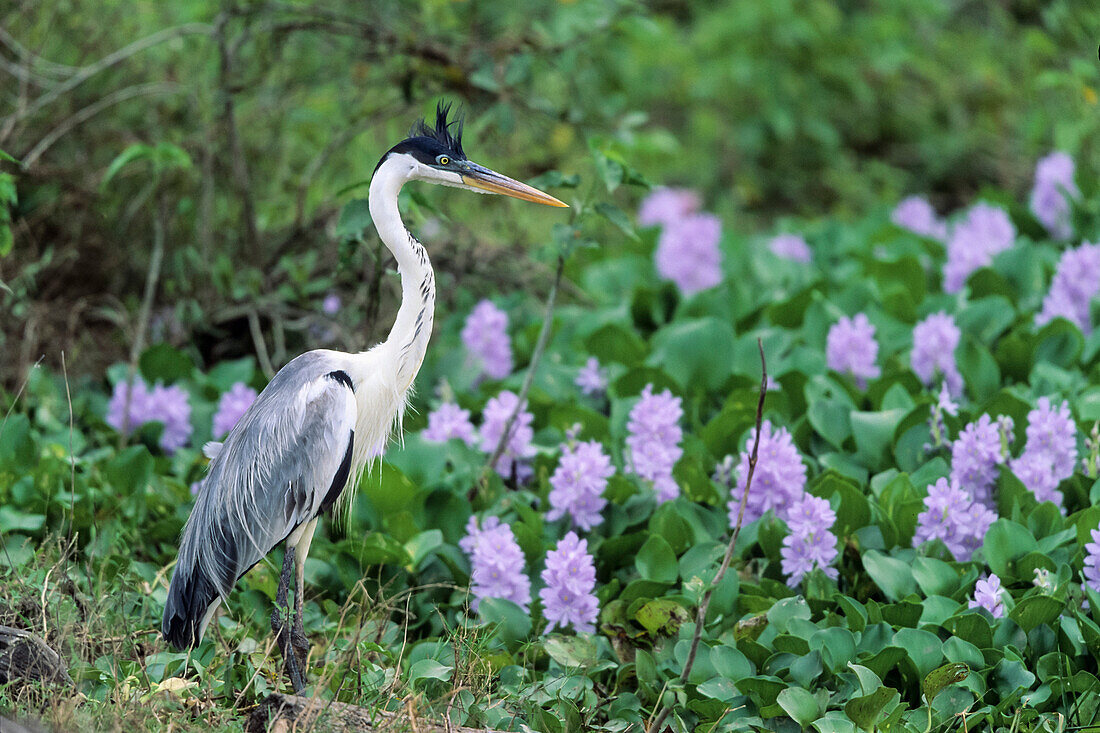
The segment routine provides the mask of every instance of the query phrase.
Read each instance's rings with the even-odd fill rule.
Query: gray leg
[[[295,552],[293,547],[286,547],[284,560],[271,621],[272,630],[276,637],[277,644],[284,659],[287,672],[296,694],[301,694],[306,688],[301,664],[293,644],[294,631],[288,618],[284,619],[280,609],[286,607],[287,616],[291,616],[287,596],[295,562]],[[297,628],[301,628],[300,611],[294,616],[294,623]],[[300,597],[300,591],[296,589],[296,597]]]

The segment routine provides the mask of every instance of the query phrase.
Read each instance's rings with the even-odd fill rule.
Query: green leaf
[[[676,556],[668,542],[662,536],[652,534],[639,551],[635,561],[635,565],[642,579],[664,583],[675,583],[678,577],[678,565]]]
[[[921,590],[927,597],[936,595],[949,596],[959,587],[960,581],[958,573],[951,565],[939,559],[919,556],[913,560],[913,575]]]
[[[366,199],[357,198],[351,200],[342,207],[335,231],[336,238],[346,241],[362,241],[364,230],[374,225],[369,210],[369,205]]]
[[[970,673],[969,667],[964,663],[952,663],[938,668],[927,674],[922,683],[922,690],[927,704],[931,705],[938,694],[948,687],[963,682]]]
[[[680,604],[668,599],[656,599],[648,602],[635,613],[635,618],[651,635],[671,635],[676,633],[681,625],[689,620],[689,613]]]
[[[453,673],[453,668],[445,665],[434,659],[429,658],[418,660],[412,664],[409,670],[409,678],[410,682],[415,682],[422,679],[432,679],[446,682],[450,680]]]
[[[0,505],[0,532],[21,532],[34,533],[39,531],[44,527],[46,519],[45,515],[25,513],[9,506]]]
[[[632,367],[641,363],[648,351],[646,344],[635,332],[617,324],[611,323],[603,326],[595,331],[585,339],[584,345],[587,352],[598,359],[603,364],[617,362]]]
[[[1031,533],[1023,526],[1008,519],[1001,518],[995,521],[990,527],[985,536],[983,548],[986,560],[991,570],[1004,580],[1011,576],[1010,563],[1026,554],[1037,550],[1037,544]]]
[[[917,586],[912,567],[908,564],[874,550],[869,550],[864,554],[863,561],[864,568],[876,584],[891,601],[898,601],[917,591]]]
[[[166,343],[159,343],[145,350],[141,355],[139,361],[140,372],[146,381],[151,384],[160,381],[167,385],[191,377],[195,370],[194,362],[186,353]]]
[[[852,411],[849,416],[852,431],[857,447],[857,458],[873,470],[884,467],[884,461],[898,425],[908,412],[908,409],[894,409],[877,412],[868,412]]]
[[[1025,633],[1029,633],[1038,626],[1051,623],[1057,619],[1065,609],[1065,602],[1047,595],[1035,595],[1026,597],[1019,601],[1011,611],[1008,616],[1018,624]]]
[[[102,472],[116,495],[131,496],[145,490],[152,480],[154,468],[154,459],[144,445],[134,445],[125,449],[103,465]]]
[[[697,687],[699,694],[725,702],[729,702],[741,694],[732,681],[724,677],[716,677],[704,682]]]
[[[805,728],[818,718],[822,712],[815,696],[808,691],[798,687],[788,687],[778,694],[776,701],[788,715],[800,725]]]
[[[640,240],[630,220],[620,208],[612,204],[605,202],[600,202],[594,205],[595,211],[615,226],[629,238],[635,241],[640,241]]]
[[[829,443],[838,449],[842,449],[844,441],[852,434],[852,429],[850,416],[851,412],[850,407],[838,401],[825,399],[810,401],[807,416],[811,425],[817,433]]]
[[[496,625],[494,635],[507,645],[511,649],[516,648],[529,637],[531,630],[531,622],[530,615],[512,601],[496,598],[485,598],[478,603],[478,618],[484,623]]]
[[[599,649],[595,638],[589,635],[580,636],[554,636],[547,639],[543,642],[543,647],[556,662],[566,668],[585,668],[593,665],[599,660]]]
[[[697,319],[678,320],[658,331],[651,340],[653,350],[646,362],[650,366],[659,367],[676,381],[682,389],[689,390],[697,386],[709,390],[718,390],[730,376],[736,335],[730,325],[716,318],[706,317]]]
[[[898,693],[891,688],[880,687],[872,693],[851,699],[845,704],[844,711],[853,722],[861,729],[865,731],[872,731],[885,705]]]

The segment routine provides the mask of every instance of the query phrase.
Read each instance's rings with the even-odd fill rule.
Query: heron
[[[553,196],[468,160],[462,145],[462,119],[449,119],[450,104],[437,104],[434,126],[422,119],[413,125],[408,137],[389,149],[378,162],[369,185],[368,209],[380,238],[396,261],[401,283],[401,302],[387,339],[366,351],[351,353],[320,349],[298,355],[278,371],[222,442],[203,447],[211,462],[182,534],[160,630],[168,643],[183,651],[199,644],[219,605],[226,600],[239,579],[279,544],[285,542],[285,553],[270,624],[296,694],[304,691],[309,645],[302,626],[304,567],[316,526],[323,513],[349,508],[358,478],[399,428],[432,331],[435,299],[435,276],[426,250],[402,222],[398,202],[400,189],[406,182],[417,181],[506,196],[555,207],[568,206]],[[286,601],[293,575],[294,609]]]

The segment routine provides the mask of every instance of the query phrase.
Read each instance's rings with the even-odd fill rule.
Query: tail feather
[[[200,642],[211,614],[219,599],[219,594],[216,586],[203,572],[199,565],[189,568],[177,568],[171,582],[162,625],[162,633],[167,642],[177,649],[183,650],[195,646]]]

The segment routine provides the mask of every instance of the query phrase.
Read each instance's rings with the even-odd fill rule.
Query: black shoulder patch
[[[346,371],[342,370],[336,370],[328,373],[326,376],[335,381],[343,384],[354,392],[354,386],[350,377]]]
[[[321,504],[319,513],[323,513],[332,507],[348,482],[351,465],[354,442],[354,429],[349,434],[348,444],[342,461],[335,475],[331,485]],[[340,371],[332,374],[345,374]]]

